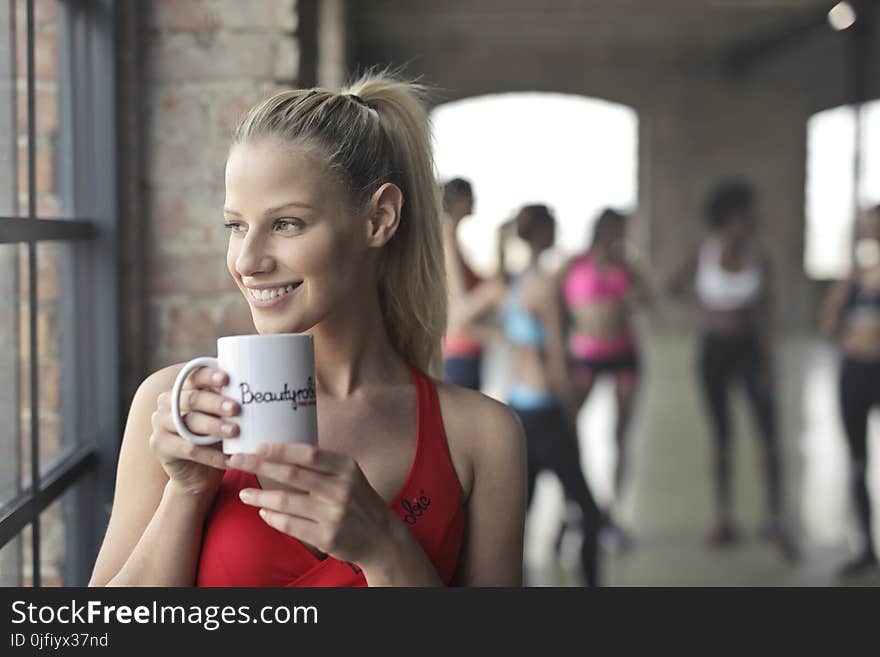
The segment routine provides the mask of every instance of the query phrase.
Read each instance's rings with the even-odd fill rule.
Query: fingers
[[[235,400],[217,393],[209,389],[201,389],[189,388],[181,391],[180,398],[180,408],[182,412],[199,411],[218,416],[236,416],[240,411],[240,405]],[[164,410],[171,410],[171,393],[167,391],[160,394],[157,399],[157,407]]]
[[[269,525],[281,532],[299,539],[304,542],[315,546],[322,550],[322,533],[320,527],[316,522],[302,518],[262,508],[259,512],[264,521]]]
[[[328,474],[343,475],[352,475],[357,467],[356,462],[347,455],[322,449],[314,445],[301,443],[263,443],[258,445],[256,454],[264,460],[302,466],[304,468]]]
[[[234,422],[218,418],[212,415],[207,415],[203,413],[189,412],[184,415],[182,419],[186,427],[193,433],[201,435],[213,436],[224,439],[237,437],[239,433],[239,425]],[[173,417],[170,412],[159,412],[160,427],[165,431],[176,434],[177,430],[174,424]]]
[[[227,419],[240,413],[240,405],[235,401],[209,389],[187,388],[182,391],[180,397],[180,407],[184,423],[190,431],[197,434],[214,436],[220,438],[233,438],[239,435],[239,424]],[[171,393],[167,391],[160,394],[157,399],[161,429],[168,432],[177,433],[171,413]],[[219,372],[214,369],[213,374]],[[211,368],[200,368],[206,370]]]
[[[228,375],[222,370],[216,368],[206,367],[200,367],[188,376],[188,381],[189,387],[200,388],[220,388],[228,383]]]
[[[226,470],[226,457],[222,452],[215,448],[207,446],[198,446],[182,438],[177,434],[164,431],[154,431],[150,438],[150,445],[152,449],[167,458],[186,460],[191,461],[222,470]]]
[[[284,485],[310,493],[323,498],[332,499],[338,499],[340,495],[338,478],[300,466],[287,463],[272,462],[253,455],[243,454],[235,454],[227,458],[227,466],[264,476]]]
[[[240,491],[239,496],[243,503],[277,512],[310,520],[314,522],[326,514],[326,504],[307,493],[300,493],[281,490],[266,490],[249,488]]]

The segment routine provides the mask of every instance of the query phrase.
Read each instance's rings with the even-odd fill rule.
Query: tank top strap
[[[413,471],[419,471],[426,467],[447,478],[447,476],[458,485],[458,478],[454,468],[443,421],[436,385],[424,372],[410,365],[409,370],[417,389],[418,423],[418,443],[416,455],[416,461],[413,465]]]

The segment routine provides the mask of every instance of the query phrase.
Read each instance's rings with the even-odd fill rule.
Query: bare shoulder
[[[186,363],[177,363],[155,371],[144,379],[140,385],[135,395],[135,400],[139,398],[150,400],[153,404],[160,393],[170,390],[178,374]]]
[[[524,449],[524,435],[518,417],[508,406],[482,393],[443,382],[435,381],[448,443],[455,467],[466,495],[471,491],[476,473],[487,467],[510,459],[511,454],[516,454]]]

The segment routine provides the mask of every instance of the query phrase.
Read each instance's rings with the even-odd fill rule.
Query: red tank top
[[[225,474],[206,519],[196,581],[199,587],[223,587],[366,586],[366,579],[357,565],[327,556],[322,559],[316,556],[297,539],[270,527],[259,517],[258,508],[241,503],[238,494],[242,488],[261,486],[254,474],[230,469]],[[457,566],[465,519],[462,490],[451,460],[435,385],[424,373],[410,367],[410,373],[417,388],[418,426],[414,459],[405,482],[390,506],[413,533],[445,584],[449,584]]]

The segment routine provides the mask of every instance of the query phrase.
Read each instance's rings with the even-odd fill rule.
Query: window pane
[[[0,215],[26,216],[29,208],[28,117],[27,3],[20,0],[0,0],[0,76],[5,86],[0,92],[0,180],[4,181],[6,189],[0,191]],[[58,2],[54,0],[36,0],[34,4],[34,112],[36,184],[37,215],[48,218],[61,216],[61,180],[57,170],[59,159],[59,55]]]
[[[10,0],[0,0],[0,216],[12,216],[16,214],[16,199],[19,183],[17,179],[17,137],[19,129],[17,122],[16,77],[15,50],[16,41],[15,22],[12,15],[14,1]]]
[[[34,0],[35,111],[37,216],[46,218],[61,217],[61,178],[57,169],[60,164],[59,151],[59,82],[60,58],[57,0]]]
[[[75,503],[83,503],[82,494],[85,484],[81,481],[69,488],[40,514],[41,585],[45,587],[72,586],[82,586],[88,582],[75,581],[71,561],[76,553],[76,532],[77,528]]]
[[[83,504],[83,493],[89,482],[82,480],[69,488],[40,514],[40,564],[41,586],[46,587],[73,586],[84,586],[88,581],[77,581],[73,560],[77,552],[77,528],[75,503]],[[18,537],[0,551],[0,585],[11,586],[33,586],[33,574],[32,525],[27,525]]]
[[[76,408],[72,406],[73,398],[68,398],[77,388],[77,382],[72,379],[77,363],[72,359],[76,351],[72,345],[77,335],[73,306],[75,299],[73,261],[76,244],[63,242],[46,242],[37,244],[37,298],[38,302],[37,321],[37,333],[39,372],[39,432],[41,473],[46,471],[73,449],[79,438]],[[61,420],[66,411],[65,420]]]
[[[74,309],[76,276],[73,269],[73,257],[78,244],[54,241],[37,243],[37,308],[38,416],[40,455],[40,470],[43,474],[76,446],[79,439],[77,410],[66,396],[76,389],[77,383],[73,378],[77,365],[74,359],[76,352],[72,342],[77,336]],[[20,470],[25,487],[30,481],[30,444],[31,422],[30,381],[30,351],[27,251],[24,245],[19,250],[19,288],[19,367],[21,374],[19,381],[20,433]],[[66,412],[68,416],[63,423],[60,417]]]
[[[22,535],[20,534],[0,549],[0,586],[9,587],[17,587],[22,585],[23,559],[23,544]]]
[[[862,108],[862,174],[859,195],[861,207],[868,207],[880,203],[880,100],[875,100],[865,104]]]
[[[0,447],[0,507],[16,497],[22,486],[23,474],[19,465],[25,461],[22,452],[22,437],[21,426],[23,422],[22,399],[23,388],[27,388],[28,382],[26,373],[21,370],[23,345],[22,326],[27,324],[22,319],[21,312],[26,306],[26,280],[23,288],[20,273],[27,270],[27,250],[20,245],[4,244],[0,246],[0,374]]]
[[[853,230],[853,159],[855,144],[855,124],[853,108],[845,106],[821,112],[810,118],[807,124],[806,228],[805,243],[805,270],[809,276],[819,279],[844,278],[850,271]]]

